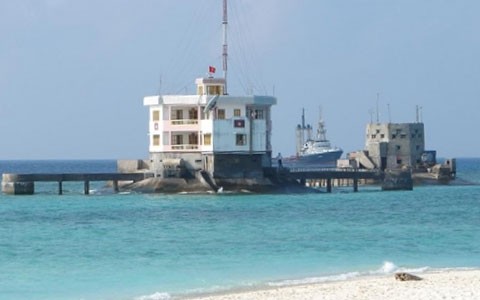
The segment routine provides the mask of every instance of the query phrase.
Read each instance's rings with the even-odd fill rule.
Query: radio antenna
[[[227,73],[228,67],[227,62],[228,54],[227,33],[228,20],[227,11],[227,0],[223,0],[223,19],[222,23],[223,31],[223,45],[222,50],[223,64],[223,73],[225,81],[224,92],[225,96],[226,95],[228,94],[227,89]]]

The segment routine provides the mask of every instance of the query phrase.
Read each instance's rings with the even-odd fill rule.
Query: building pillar
[[[60,195],[64,194],[63,193],[62,181],[58,181],[58,194]]]
[[[89,181],[85,181],[84,184],[84,194],[86,195],[90,194],[89,193],[90,188]]]
[[[333,179],[329,178],[327,180],[327,192],[330,193],[332,192],[332,180]]]
[[[359,179],[355,178],[353,180],[353,186],[354,192],[358,192],[358,180]]]
[[[119,191],[118,180],[114,180],[113,182],[113,186],[114,192],[118,193]]]

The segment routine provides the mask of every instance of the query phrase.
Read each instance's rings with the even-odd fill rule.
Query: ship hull
[[[283,166],[291,168],[304,168],[327,167],[335,167],[338,159],[340,158],[343,152],[341,149],[337,151],[330,151],[322,153],[312,154],[295,157],[287,158],[283,160]]]

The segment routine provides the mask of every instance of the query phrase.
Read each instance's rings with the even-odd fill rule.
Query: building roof
[[[166,95],[160,96],[150,96],[144,97],[143,102],[145,106],[162,105],[203,105],[207,104],[209,100],[216,96],[212,95]],[[217,105],[226,104],[254,105],[275,105],[277,102],[276,97],[270,96],[240,96],[220,95],[216,101]]]

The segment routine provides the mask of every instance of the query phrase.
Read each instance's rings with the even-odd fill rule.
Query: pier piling
[[[331,193],[334,186],[349,186],[353,185],[353,191],[358,193],[359,184],[360,180],[376,180],[380,182],[383,180],[383,173],[377,170],[360,170],[356,168],[292,168],[288,170],[287,176],[290,178],[295,179],[302,183],[306,181],[310,183],[310,186],[315,186],[314,182],[319,182],[318,186],[326,186],[326,192]]]
[[[84,193],[85,195],[89,195],[90,191],[90,182],[88,181],[84,181]]]

